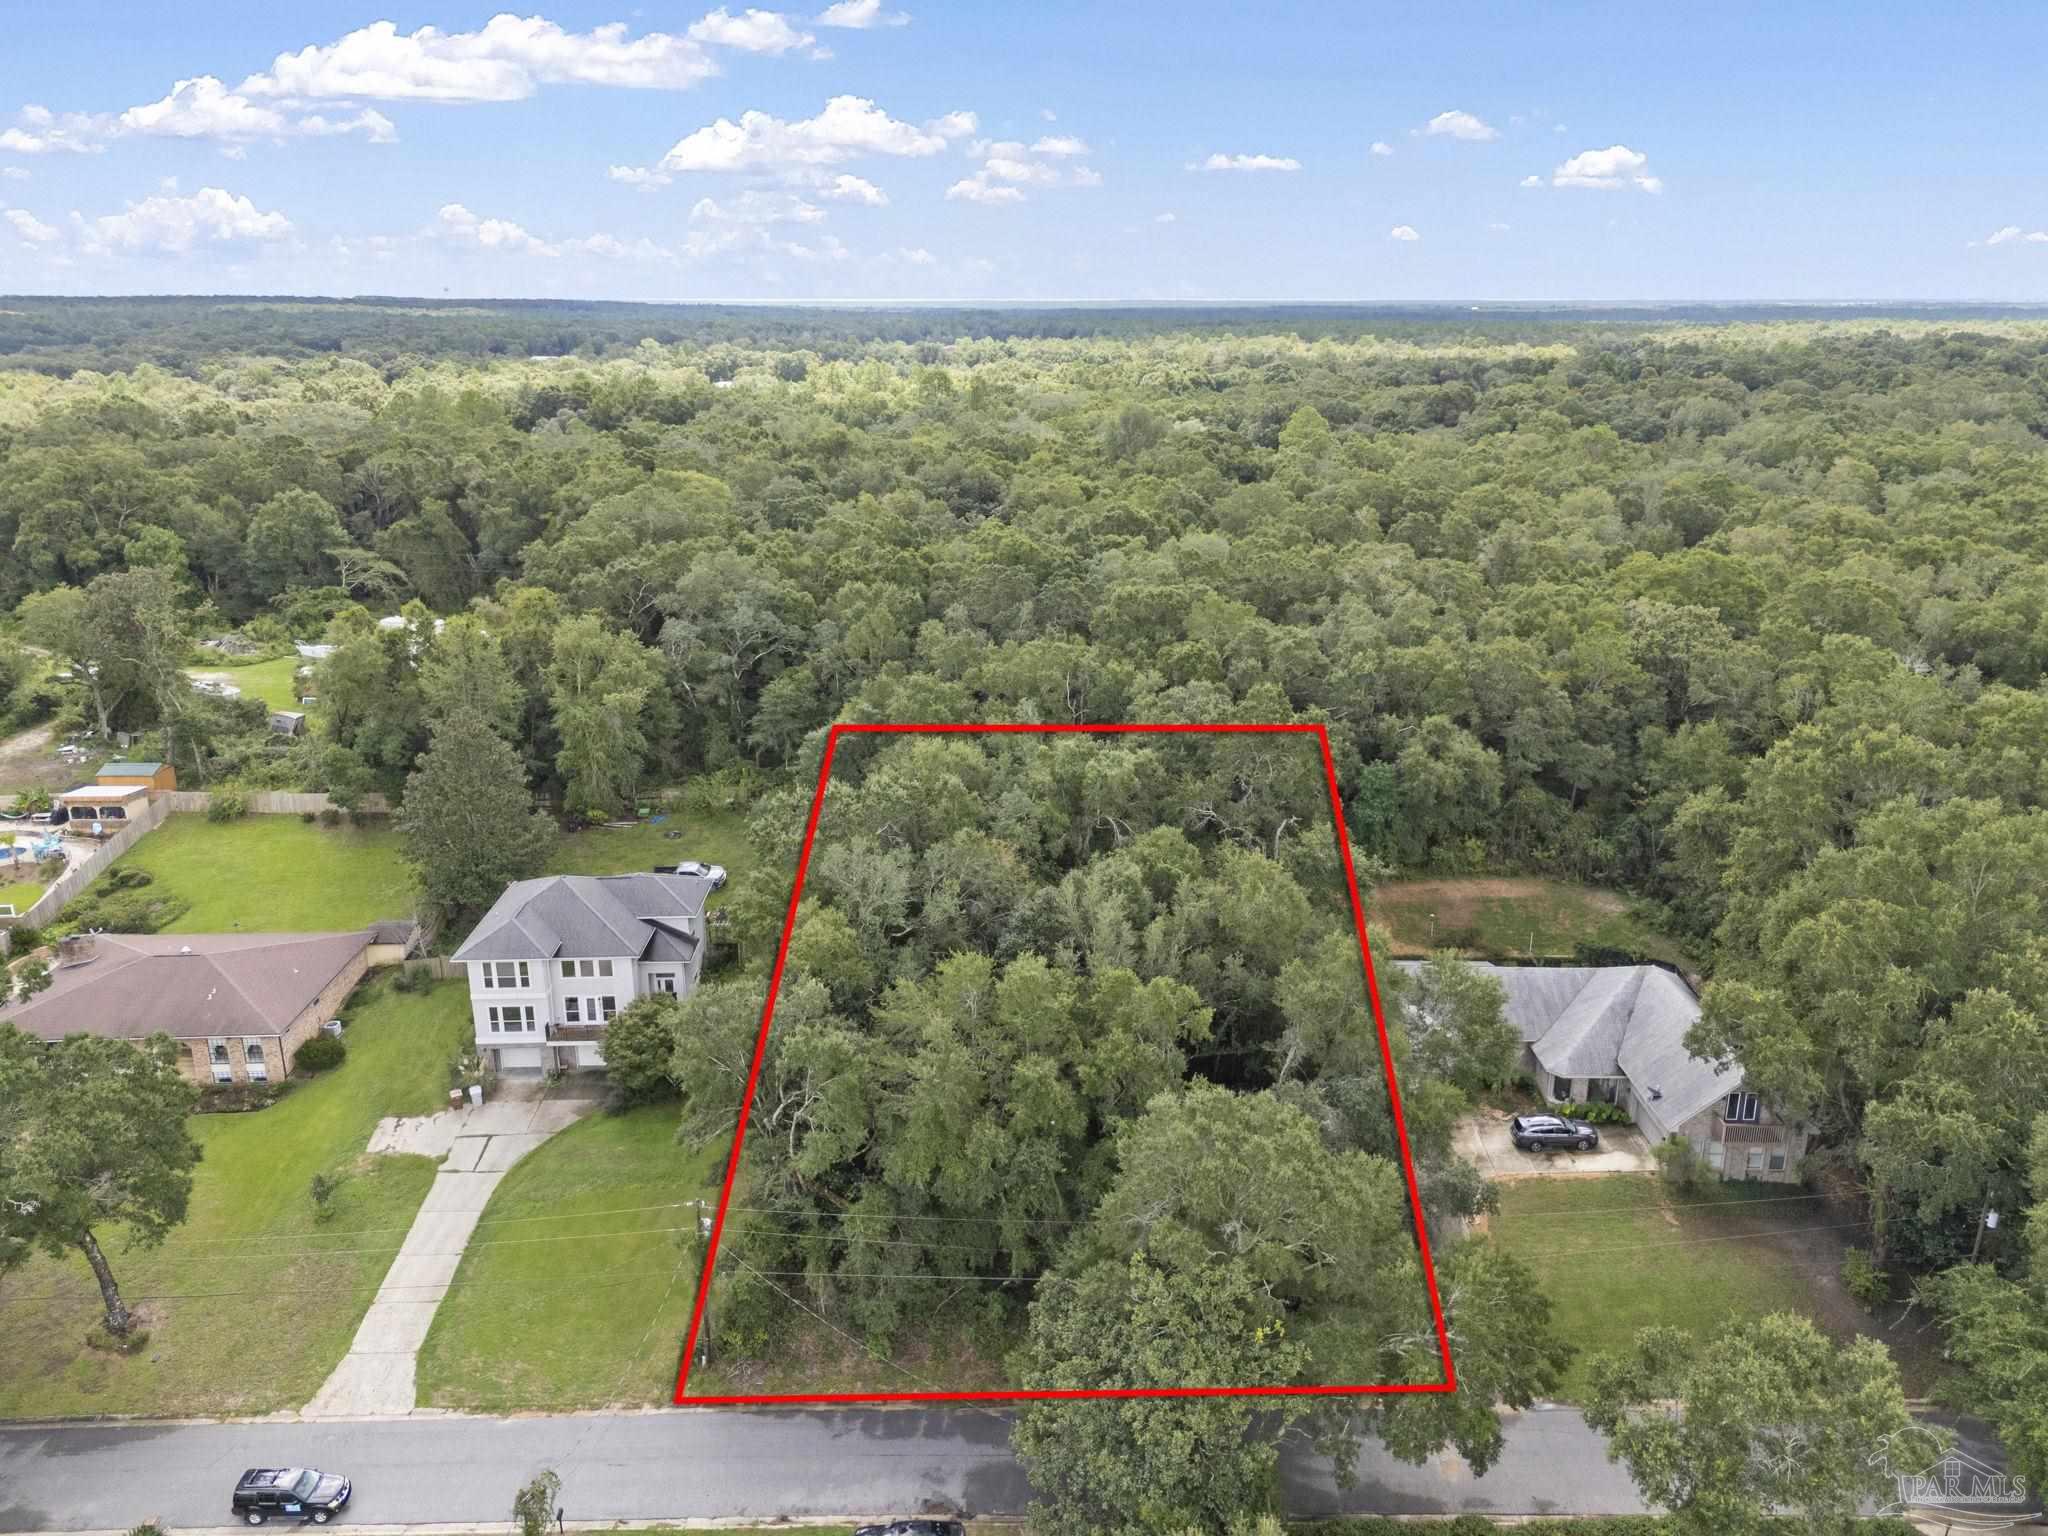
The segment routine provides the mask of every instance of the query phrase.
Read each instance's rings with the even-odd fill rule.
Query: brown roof
[[[95,957],[85,962],[53,966],[51,985],[31,1000],[0,1009],[0,1020],[49,1042],[77,1033],[136,1040],[161,1031],[179,1039],[280,1034],[371,941],[368,931],[340,933],[169,935],[97,935]]]

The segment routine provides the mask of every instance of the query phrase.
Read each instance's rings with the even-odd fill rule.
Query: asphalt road
[[[151,1515],[179,1527],[224,1526],[233,1479],[245,1466],[303,1464],[348,1473],[357,1489],[345,1523],[386,1525],[503,1522],[516,1489],[544,1465],[561,1471],[569,1521],[875,1516],[913,1513],[932,1501],[983,1516],[1022,1513],[1030,1493],[1008,1447],[1008,1420],[981,1410],[711,1411],[516,1418],[416,1417],[400,1421],[0,1426],[0,1532],[124,1529]],[[1340,1493],[1330,1463],[1302,1449],[1287,1457],[1282,1478],[1292,1513],[1624,1513],[1643,1508],[1625,1474],[1607,1460],[1603,1442],[1572,1409],[1542,1409],[1510,1417],[1504,1458],[1484,1478],[1474,1478],[1455,1455],[1411,1468],[1370,1447],[1358,1463],[1356,1485]],[[1964,1448],[1995,1466],[2002,1458],[1980,1428],[1964,1425]]]
[[[1008,1418],[984,1411],[862,1410],[840,1412],[680,1410],[632,1415],[494,1419],[461,1417],[318,1423],[171,1424],[0,1428],[0,1531],[123,1529],[152,1514],[175,1526],[222,1526],[235,1474],[252,1465],[306,1464],[347,1473],[355,1482],[350,1523],[407,1524],[503,1521],[516,1488],[544,1465],[561,1471],[569,1520],[908,1514],[935,1500],[981,1516],[1022,1513],[1030,1493],[1008,1446]],[[1415,1469],[1370,1452],[1356,1487],[1340,1497],[1328,1462],[1307,1453],[1292,1458],[1285,1471],[1289,1503],[1300,1512],[1550,1511],[1615,1512],[1640,1508],[1631,1487],[1575,1412],[1521,1414],[1510,1427],[1508,1456],[1483,1479],[1472,1479],[1455,1457]]]

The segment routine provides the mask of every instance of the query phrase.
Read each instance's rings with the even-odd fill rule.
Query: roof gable
[[[710,882],[695,877],[649,874],[613,876],[556,876],[513,883],[502,895],[451,958],[460,964],[469,960],[645,957],[660,935],[672,946],[680,932],[700,926]],[[656,958],[682,958],[671,952]]]

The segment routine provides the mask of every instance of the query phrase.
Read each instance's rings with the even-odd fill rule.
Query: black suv
[[[353,1489],[348,1478],[307,1468],[251,1469],[243,1473],[232,1495],[232,1516],[254,1527],[274,1516],[294,1516],[324,1525],[347,1505]]]
[[[1514,1146],[1522,1150],[1570,1148],[1582,1151],[1591,1151],[1599,1144],[1599,1135],[1595,1128],[1586,1122],[1553,1115],[1514,1116],[1509,1123]]]
[[[965,1525],[957,1520],[933,1518],[898,1519],[888,1524],[871,1524],[857,1527],[853,1536],[965,1536]]]

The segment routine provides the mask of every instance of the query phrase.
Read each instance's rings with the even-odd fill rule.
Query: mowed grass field
[[[351,930],[381,919],[411,917],[418,899],[395,823],[384,817],[331,828],[290,815],[253,815],[221,824],[192,813],[172,816],[135,846],[116,867],[139,867],[152,875],[156,888],[185,897],[192,907],[165,932]],[[627,829],[594,828],[561,837],[546,868],[549,873],[607,874],[642,871],[689,857],[725,864],[735,882],[751,874],[742,816],[686,817]],[[685,834],[674,841],[661,835],[672,828]]]
[[[297,667],[308,664],[295,654],[247,664],[237,664],[226,658],[216,659],[185,669],[191,677],[222,677],[239,689],[244,697],[258,699],[272,710],[301,710],[299,689],[295,679]]]
[[[512,1169],[491,1199],[419,1355],[417,1385],[421,1405],[475,1411],[559,1410],[667,1402],[673,1394],[677,1343],[687,1326],[697,1282],[696,1198],[715,1203],[724,1144],[696,1148],[676,1142],[677,1107],[663,1104],[589,1117],[553,1137]]]
[[[1366,901],[1368,923],[1389,933],[1395,955],[1418,956],[1439,948],[1460,948],[1473,958],[1507,962],[1570,956],[1580,942],[1634,951],[1685,970],[1694,968],[1680,946],[1639,919],[1627,897],[1604,888],[1531,877],[1473,877],[1390,881],[1373,889]]]
[[[146,869],[159,889],[183,896],[192,905],[166,932],[296,932],[358,929],[378,920],[411,918],[418,904],[411,875],[401,859],[397,832],[387,819],[330,828],[289,815],[254,815],[226,823],[209,822],[203,814],[178,814],[144,837],[116,866]]]
[[[84,1256],[37,1257],[0,1280],[0,1418],[257,1414],[297,1408],[309,1400],[344,1353],[434,1175],[435,1161],[421,1157],[364,1157],[368,1137],[380,1116],[426,1114],[445,1103],[447,1063],[470,1029],[465,988],[457,981],[407,996],[380,979],[357,991],[346,1009],[348,1060],[262,1111],[194,1116],[192,1126],[204,1156],[195,1173],[188,1219],[157,1250],[130,1250],[119,1231],[100,1233],[122,1291],[151,1333],[146,1348],[129,1357],[88,1349],[83,1340],[103,1312]],[[316,1225],[307,1186],[318,1173],[345,1173],[331,1221]]]
[[[1639,1329],[1659,1324],[1704,1334],[1732,1318],[1788,1310],[1839,1326],[1839,1239],[1814,1227],[1831,1223],[1822,1202],[1796,1186],[1717,1182],[1696,1195],[1671,1195],[1655,1177],[1625,1174],[1608,1177],[1533,1177],[1500,1184],[1501,1210],[1488,1221],[1488,1236],[1530,1264],[1550,1305],[1557,1333],[1578,1349],[1561,1395],[1573,1400],[1584,1388],[1588,1355],[1625,1346]]]

